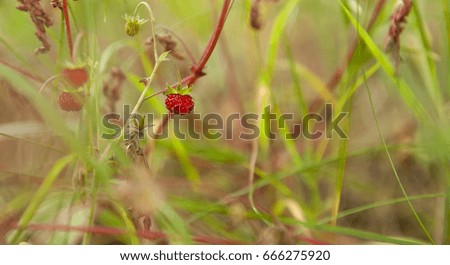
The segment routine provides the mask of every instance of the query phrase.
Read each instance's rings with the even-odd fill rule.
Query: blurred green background
[[[123,142],[102,139],[102,116],[111,111],[108,98],[103,93],[104,87],[114,81],[110,72],[118,68],[125,77],[114,111],[121,113],[125,104],[134,106],[144,86],[138,81],[151,73],[154,62],[151,45],[145,44],[152,36],[149,22],[143,25],[141,33],[131,39],[124,31],[124,14],[132,14],[139,1],[97,0],[69,1],[72,36],[75,41],[75,64],[85,66],[89,71],[89,82],[82,88],[87,95],[82,112],[71,113],[62,111],[58,105],[58,95],[68,87],[57,78],[42,86],[71,62],[61,12],[46,1],[40,1],[43,8],[55,24],[45,30],[52,47],[48,53],[35,55],[34,50],[40,46],[29,14],[16,9],[17,1],[0,1],[0,244],[27,242],[33,244],[191,244],[196,243],[217,244],[374,244],[379,243],[412,244],[450,244],[449,198],[450,194],[449,36],[450,20],[448,0],[415,0],[400,40],[401,63],[397,71],[390,55],[383,53],[392,14],[398,1],[386,1],[367,36],[364,30],[380,0],[317,1],[299,0],[260,1],[259,10],[262,27],[257,31],[249,24],[252,0],[235,0],[216,48],[204,71],[206,75],[194,83],[195,113],[218,113],[224,118],[233,113],[261,113],[268,104],[276,114],[293,113],[297,120],[287,122],[287,130],[300,121],[315,101],[334,103],[334,110],[350,113],[340,124],[349,137],[311,140],[302,138],[291,140],[281,137],[272,141],[263,136],[252,141],[239,139],[238,134],[246,130],[237,122],[224,129],[234,136],[232,140],[178,139],[172,133],[173,120],[168,122],[168,139],[147,139],[140,141],[150,169],[144,167],[143,158],[130,159],[124,150]],[[195,57],[199,59],[217,22],[223,1],[203,0],[149,0],[156,22],[157,32],[178,35]],[[177,70],[182,77],[189,75],[191,63],[179,39],[175,50],[186,57],[182,60],[169,55],[172,63],[164,63],[158,70],[150,92],[156,92],[178,81]],[[357,48],[335,89],[327,93],[327,83],[346,60],[348,51],[355,43]],[[147,100],[139,112],[159,115],[165,113],[164,95]],[[202,130],[204,124],[188,115],[184,126]],[[143,18],[149,18],[144,8],[137,13]],[[261,131],[268,125],[260,122]],[[155,119],[156,128],[162,120]]]

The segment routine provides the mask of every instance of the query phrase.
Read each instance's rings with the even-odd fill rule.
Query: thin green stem
[[[0,59],[0,65],[3,65],[15,71],[28,78],[37,82],[44,82],[43,78],[40,77],[35,75],[35,74],[26,70],[14,65],[7,61],[1,58]]]
[[[43,89],[51,82],[56,79],[59,78],[59,75],[55,75],[51,77],[44,82],[40,88],[38,92],[38,93],[42,93]]]
[[[425,57],[427,61],[429,72],[430,77],[432,84],[432,89],[430,92],[430,94],[435,103],[436,108],[438,108],[438,113],[440,114],[439,109],[442,103],[442,98],[440,94],[439,85],[437,75],[436,67],[434,62],[432,56],[429,55],[432,50],[430,42],[428,37],[423,19],[417,2],[414,2],[413,7],[413,11],[416,18],[417,24],[425,51],[426,52]]]
[[[47,145],[42,143],[36,142],[32,140],[24,138],[22,138],[12,135],[5,133],[0,131],[0,136],[10,138],[19,141],[28,143],[45,148],[51,150],[55,151],[59,153],[64,154],[66,153],[66,151],[50,146]]]
[[[398,184],[411,210],[419,224],[429,241],[433,244],[435,243],[419,216],[411,202],[407,193],[401,181],[388,148],[383,135],[375,110],[371,93],[367,83],[367,79],[365,74],[365,70],[363,68],[362,73],[364,78],[364,82],[370,103],[371,110],[374,120],[376,124],[379,135],[386,152],[389,162],[394,174]]]
[[[444,217],[443,219],[444,223],[443,244],[450,244],[450,167],[447,161],[447,166],[444,167],[444,172],[446,187],[446,193],[444,207]],[[444,36],[447,36],[447,38],[443,38],[444,42],[444,47],[448,47],[444,53],[445,63],[448,72],[450,69],[450,45],[448,36],[450,36],[450,4],[448,0],[442,0],[442,4],[445,22],[444,31]],[[448,89],[450,85],[450,75],[447,75],[447,79],[444,83],[443,87],[447,87],[446,91],[443,91],[447,100],[450,95],[450,89]]]
[[[361,37],[356,36],[348,50],[346,54],[346,58],[336,70],[328,81],[327,84],[328,89],[331,91],[335,90],[337,86],[340,82],[348,67],[350,63],[353,59],[359,43]],[[378,1],[373,10],[370,19],[366,28],[367,32],[370,32],[375,24],[376,21],[380,15],[386,3],[386,0],[378,0]],[[322,107],[323,99],[318,95],[315,100],[310,104],[309,112],[313,112],[316,111]]]
[[[144,101],[154,97],[158,95],[162,94],[168,91],[167,87],[166,89],[161,90],[157,92],[156,92],[149,96],[144,98]]]
[[[250,205],[253,211],[267,223],[267,222],[264,217],[258,209],[254,201],[254,191],[253,184],[254,180],[255,170],[258,154],[258,145],[257,141],[252,141],[251,148],[252,148],[249,169],[249,190],[248,197]]]
[[[147,79],[146,82],[146,86],[140,96],[131,114],[132,115],[137,113],[139,109],[142,105],[146,98],[146,95],[154,78],[158,68],[159,67],[161,63],[165,61],[167,56],[170,53],[168,52],[164,52],[159,58],[158,56],[155,65],[151,74]]]
[[[347,152],[348,142],[349,142],[348,138],[343,138],[345,139],[341,139],[341,143],[339,149],[339,158],[338,173],[336,179],[335,188],[335,192],[333,200],[331,225],[336,227],[337,222],[340,205],[341,200],[343,183],[344,179],[346,162],[347,162]],[[345,131],[349,132],[350,122],[348,118],[345,124]]]
[[[144,2],[140,2],[136,7],[133,14],[133,18],[137,14],[138,10],[141,6],[144,6],[147,10],[149,12],[151,27],[153,40],[154,40],[153,50],[155,61],[158,57],[157,51],[156,34],[154,24],[155,23],[155,19],[151,8],[148,3]]]
[[[92,203],[89,212],[87,227],[91,228],[94,226],[96,207],[97,209],[97,204],[98,186],[98,182],[97,177],[95,177],[93,182],[92,193],[91,197]],[[89,229],[83,236],[82,244],[84,245],[88,245],[90,243],[91,239],[91,232]]]
[[[376,202],[360,206],[343,211],[338,214],[336,218],[338,219],[346,217],[355,214],[374,209],[385,206],[391,206],[395,204],[404,203],[402,202],[407,202],[407,199],[403,197],[399,198],[381,201]],[[409,200],[414,201],[412,200],[430,199],[434,199],[442,197],[446,197],[444,193],[440,193],[436,194],[425,194],[412,196],[408,197]],[[333,220],[334,216],[330,216],[323,219],[318,222],[319,225],[325,224]]]
[[[137,16],[136,15],[140,7],[143,6],[146,8],[149,13],[152,32],[153,40],[153,50],[155,61],[156,59],[155,65],[150,76],[146,79],[146,86],[140,96],[131,114],[132,115],[137,113],[139,109],[142,105],[144,101],[153,96],[147,97],[146,96],[146,95],[154,78],[158,68],[162,62],[164,62],[169,52],[165,52],[159,56],[158,57],[157,51],[156,36],[154,24],[155,20],[152,10],[148,3],[144,2],[140,2],[136,7],[134,11],[133,16]],[[164,92],[159,92],[162,93]]]

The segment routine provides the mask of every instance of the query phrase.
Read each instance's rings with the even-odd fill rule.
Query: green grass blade
[[[28,139],[19,137],[12,135],[4,133],[0,131],[0,136],[1,136],[19,141],[32,144],[38,146],[60,153],[65,153],[65,152],[59,149],[49,146],[48,146],[45,144]]]
[[[169,204],[165,204],[160,207],[159,211],[156,215],[156,218],[161,225],[167,233],[168,238],[172,244],[192,244],[192,238],[188,228],[186,224],[186,220],[179,215]]]
[[[305,99],[300,81],[300,79],[297,73],[296,64],[294,58],[293,51],[292,53],[292,49],[286,37],[286,43],[285,48],[286,52],[286,56],[288,60],[290,73],[294,88],[294,90],[299,106],[299,112],[301,115],[305,115],[307,113],[308,109],[307,103]]]
[[[336,177],[334,191],[334,195],[332,209],[332,220],[331,225],[336,227],[337,220],[340,204],[341,198],[344,179],[345,169],[347,158],[347,150],[349,139],[345,138],[340,140],[341,142],[339,148],[339,158],[340,156],[338,167],[338,172]],[[350,120],[346,118],[343,130],[348,134],[350,127]]]
[[[408,106],[413,113],[422,121],[427,119],[426,111],[421,103],[408,85],[403,79],[396,76],[396,70],[392,65],[389,60],[385,55],[376,45],[370,36],[359,23],[345,6],[341,0],[338,0],[343,10],[347,16],[354,27],[356,28],[359,35],[366,45],[371,52],[374,57],[380,65],[397,89],[402,98]]]
[[[381,207],[395,204],[405,202],[407,202],[407,198],[403,197],[399,198],[393,199],[382,201],[381,201],[357,207],[340,212],[336,217],[337,219],[349,216],[355,214],[370,210]],[[436,194],[428,194],[418,195],[407,197],[411,201],[415,200],[428,199],[433,199],[441,197],[443,197],[446,195],[443,193],[440,193]],[[333,220],[333,216],[320,220],[319,224],[325,224]]]
[[[52,168],[36,192],[33,196],[30,203],[22,215],[18,223],[18,228],[11,240],[11,244],[18,244],[24,231],[36,212],[50,190],[52,188],[53,184],[61,172],[68,164],[74,160],[74,155],[69,155],[57,161]]]
[[[269,42],[269,47],[267,57],[267,61],[265,70],[263,74],[262,79],[264,85],[268,86],[270,85],[274,70],[277,56],[278,48],[282,39],[281,37],[284,31],[285,26],[291,13],[295,10],[296,6],[302,1],[300,0],[289,0],[284,6],[282,10],[279,14],[273,25],[271,36]]]
[[[327,102],[335,104],[336,103],[336,99],[334,95],[330,92],[327,86],[318,75],[317,75],[309,69],[303,65],[297,63],[296,66],[296,71],[298,75],[299,76],[310,84],[311,86],[322,99]]]
[[[375,111],[371,94],[370,90],[368,86],[367,81],[364,70],[362,70],[365,78],[365,85],[367,93],[369,98],[372,114],[381,140],[384,147],[390,164],[398,184],[404,196],[407,201],[408,205],[426,236],[433,245],[435,243],[430,234],[423,223],[417,212],[412,204],[404,187],[395,167],[393,160],[389,151],[386,143]]]
[[[331,233],[336,234],[344,235],[366,240],[385,243],[407,245],[418,245],[425,243],[417,240],[392,237],[379,234],[367,231],[345,227],[334,226],[328,225],[321,225],[299,221],[295,219],[289,218],[284,217],[279,220],[287,224],[296,225],[318,231],[322,231]]]
[[[23,64],[26,61],[22,54],[16,51],[13,46],[8,43],[3,37],[4,36],[0,36],[0,44],[1,44],[10,52],[14,55],[19,62]]]
[[[450,167],[447,162],[447,165],[444,170],[446,187],[446,197],[444,207],[444,223],[443,244],[450,244]],[[444,36],[447,36],[447,38],[443,38],[444,42],[444,47],[448,48],[443,52],[443,56],[445,64],[445,67],[449,72],[450,68],[450,40],[448,36],[450,36],[450,4],[448,0],[442,0],[442,6],[444,14],[445,19]],[[445,90],[443,90],[443,94],[447,97],[447,100],[450,95],[450,75],[447,74],[447,80],[444,81],[443,88],[448,88]],[[450,161],[449,155],[447,151],[447,161]],[[448,145],[450,141],[447,141],[443,143]]]
[[[183,144],[181,140],[176,137],[171,137],[170,141],[173,149],[187,178],[195,188],[200,180],[200,175],[198,171],[194,165],[193,165],[189,156],[189,153]]]
[[[425,24],[422,18],[419,7],[417,1],[413,3],[413,13],[416,19],[416,24],[421,36],[422,44],[425,49],[425,56],[428,66],[428,72],[429,70],[428,78],[431,82],[432,89],[430,89],[430,96],[434,100],[436,108],[439,108],[442,104],[442,97],[440,93],[436,67],[434,60],[431,56],[426,55],[432,52],[431,44],[428,38],[426,29],[425,28]]]
[[[354,94],[359,87],[364,84],[364,77],[360,76],[357,80],[353,85],[353,86],[345,91],[343,96],[341,96],[338,102],[337,108],[336,112],[340,112],[344,107],[347,103],[348,101]],[[379,70],[380,66],[378,63],[377,63],[367,70],[366,75],[367,79],[369,79]]]
[[[135,227],[132,221],[129,217],[126,210],[118,203],[114,201],[111,201],[111,203],[114,208],[121,218],[128,232],[127,235],[129,236],[131,244],[135,245],[139,245],[140,241],[137,235],[137,232]]]
[[[408,245],[417,245],[424,244],[423,242],[411,239],[406,239],[391,237],[371,232],[362,230],[345,227],[321,226],[313,226],[310,228],[320,231],[324,231],[332,233],[344,235],[371,241],[387,243],[393,244]]]
[[[21,193],[4,205],[0,212],[0,220],[2,220],[12,214],[19,211],[27,206],[29,201],[32,197],[32,193],[27,191],[26,191],[22,193]]]
[[[291,14],[295,9],[301,0],[291,0],[286,3],[281,11],[276,18],[272,28],[270,37],[266,63],[264,69],[259,77],[259,85],[257,93],[259,95],[257,99],[257,108],[263,113],[265,113],[266,108],[270,103],[272,99],[272,94],[270,88],[277,58],[278,49],[280,45],[282,35],[285,27]],[[265,220],[263,216],[259,211],[254,203],[253,190],[254,173],[257,160],[260,159],[266,160],[268,157],[268,149],[269,141],[268,137],[259,137],[254,141],[252,143],[252,149],[249,164],[249,182],[250,190],[248,197],[252,208],[261,219]],[[268,123],[263,119],[258,119],[260,130],[264,135],[268,130]]]

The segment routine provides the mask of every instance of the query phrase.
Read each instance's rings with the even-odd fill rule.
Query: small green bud
[[[128,22],[127,22],[125,26],[125,30],[127,34],[127,35],[131,36],[131,37],[136,35],[139,31],[140,29],[140,25],[136,23]]]
[[[134,16],[130,16],[126,14],[124,18],[126,22],[125,25],[125,30],[126,34],[132,37],[139,33],[140,29],[140,26],[147,22],[149,20],[143,19],[141,19],[138,15]]]

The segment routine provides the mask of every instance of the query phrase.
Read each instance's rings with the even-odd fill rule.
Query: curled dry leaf
[[[258,30],[262,29],[261,28],[260,6],[260,1],[262,0],[252,0],[251,4],[250,17],[250,25],[251,25],[253,29]]]
[[[111,71],[108,78],[107,79],[103,81],[103,85],[102,90],[103,94],[106,98],[108,102],[109,111],[115,112],[115,106],[116,102],[120,100],[121,90],[122,85],[126,78],[125,74],[124,74],[120,68],[116,67],[114,67]]]
[[[159,44],[160,43],[163,47],[164,52],[168,51],[172,52],[170,54],[175,58],[179,60],[184,60],[185,58],[184,54],[180,52],[176,49],[178,43],[174,40],[170,34],[156,34],[156,38]],[[153,38],[149,38],[145,43],[145,44],[149,45],[153,45]]]
[[[47,38],[46,32],[45,28],[53,25],[53,23],[49,16],[45,12],[42,7],[39,0],[17,0],[21,3],[17,7],[17,9],[24,12],[28,12],[35,26],[36,30],[36,36],[42,44],[42,46],[36,49],[35,53],[44,53],[49,51],[51,46]]]
[[[276,3],[280,0],[253,0],[251,1],[250,18],[250,25],[253,29],[258,30],[260,30],[262,26],[261,4],[262,2],[271,3]]]

